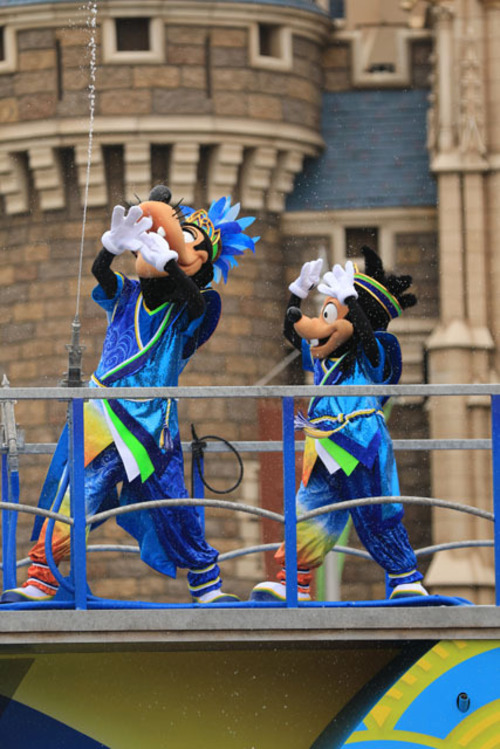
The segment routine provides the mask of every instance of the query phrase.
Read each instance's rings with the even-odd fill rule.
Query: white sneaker
[[[419,582],[415,582],[411,583],[403,583],[399,585],[395,586],[389,598],[391,600],[398,598],[416,596],[428,596],[429,594],[423,585]]]
[[[210,603],[233,603],[241,601],[237,596],[231,594],[227,594],[223,593],[220,589],[215,589],[217,590],[212,590],[205,593],[200,596],[192,596],[194,602],[197,603],[207,604]]]
[[[252,591],[250,596],[250,600],[255,601],[286,601],[286,585],[280,582],[272,581],[265,581],[255,586]],[[298,601],[312,601],[310,594],[298,589]]]
[[[49,595],[36,586],[31,584],[4,591],[0,599],[0,603],[13,603],[27,601],[38,601],[51,600],[54,596],[55,593]]]

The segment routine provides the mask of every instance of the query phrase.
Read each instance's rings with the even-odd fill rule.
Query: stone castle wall
[[[214,338],[193,358],[180,383],[184,385],[253,385],[283,357],[281,334],[283,308],[286,300],[285,269],[277,215],[264,207],[281,205],[304,155],[317,149],[320,106],[320,50],[318,42],[294,34],[290,72],[254,67],[249,64],[249,22],[226,25],[167,23],[163,27],[165,60],[162,64],[105,63],[101,28],[98,24],[95,129],[82,269],[80,315],[84,376],[88,377],[97,364],[106,327],[104,315],[89,297],[94,284],[90,269],[115,203],[145,196],[153,182],[164,181],[172,187],[175,198],[201,206],[225,193],[242,202],[242,215],[257,215],[253,233],[261,236],[255,257],[247,254],[230,274],[228,285],[220,284],[224,315]],[[0,75],[0,167],[3,171],[0,223],[0,304],[1,368],[15,387],[57,386],[67,368],[67,351],[76,304],[88,141],[89,93],[89,29],[79,24],[66,25],[61,22],[17,29],[17,70]],[[187,590],[182,572],[175,582],[153,572],[134,556],[89,554],[91,590],[98,595],[148,598],[152,600],[187,600]],[[195,424],[198,435],[215,434],[229,440],[258,439],[259,429],[255,402],[183,401],[179,406],[183,440],[190,440],[190,423]],[[16,403],[16,418],[29,443],[56,442],[66,415],[64,403],[24,402]],[[260,542],[258,521],[226,511],[206,511],[207,539],[222,551]],[[245,597],[262,572],[262,562],[243,558],[224,565],[225,587]],[[48,456],[22,456],[21,463],[22,502],[36,504],[48,461]],[[245,456],[245,481],[231,496],[246,503],[258,503],[259,459]],[[206,460],[207,477],[216,487],[227,488],[238,473],[232,460],[211,455]],[[128,543],[132,541],[111,520],[91,535],[90,543]],[[18,533],[21,557],[28,551],[31,518],[21,517]],[[131,263],[120,257],[115,267],[131,273]],[[307,131],[309,144],[298,140]],[[188,481],[190,457],[186,457]]]

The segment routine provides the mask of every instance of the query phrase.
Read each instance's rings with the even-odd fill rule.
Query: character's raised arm
[[[301,319],[302,314],[300,310],[301,301],[307,298],[309,292],[315,288],[319,281],[323,263],[322,258],[304,263],[302,267],[299,275],[289,286],[290,296],[285,314],[284,323],[284,336],[296,349],[301,350],[302,342],[302,338],[295,332],[294,323]]]
[[[349,297],[345,300],[345,304],[349,307],[349,318],[353,325],[355,333],[370,363],[373,367],[377,367],[380,362],[380,353],[374,332],[370,323],[362,308],[358,302],[356,297]]]
[[[115,256],[122,254],[126,251],[138,251],[142,245],[142,238],[152,224],[152,219],[144,216],[139,206],[132,206],[127,214],[124,206],[118,205],[113,210],[110,230],[106,231],[102,237],[103,248],[94,261],[92,268],[92,273],[103,289],[108,298],[113,298],[116,293],[117,287],[116,275],[111,269],[111,265]]]

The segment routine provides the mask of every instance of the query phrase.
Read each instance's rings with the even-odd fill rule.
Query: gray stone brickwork
[[[168,21],[164,26],[165,62],[103,62],[103,34],[98,22],[94,148],[82,268],[80,316],[84,374],[87,378],[97,364],[106,327],[104,315],[89,297],[94,283],[90,269],[115,202],[134,198],[135,190],[144,198],[154,178],[170,183],[176,198],[205,205],[224,193],[242,201],[242,214],[258,215],[254,233],[261,236],[255,256],[247,254],[222,288],[223,318],[212,340],[196,355],[183,376],[182,385],[254,385],[285,355],[281,335],[286,269],[278,218],[265,210],[268,203],[280,205],[305,154],[318,153],[321,79],[321,41],[293,35],[291,67],[286,72],[249,64],[249,22],[232,25],[202,22],[198,25]],[[67,351],[76,301],[89,117],[89,29],[80,21],[69,24],[56,11],[53,24],[29,27],[29,21],[17,33],[18,63],[15,72],[0,74],[0,126],[12,126],[0,134],[4,178],[0,219],[0,366],[13,386],[49,386],[58,384],[67,367]],[[175,580],[165,580],[133,556],[114,553],[108,556],[89,554],[89,576],[92,589],[97,595],[130,597],[178,601],[188,599],[184,572]],[[189,441],[192,422],[200,436],[214,433],[228,440],[259,439],[256,403],[180,402],[182,437]],[[16,405],[16,416],[28,442],[47,443],[56,442],[66,415],[62,403],[23,402]],[[228,511],[206,512],[207,538],[222,551],[259,541],[258,523]],[[263,571],[258,559],[227,563],[223,570],[227,589],[245,597]],[[22,457],[22,502],[36,504],[49,457]],[[212,485],[226,489],[236,478],[232,458],[214,456],[207,458],[207,474]],[[246,457],[247,475],[233,498],[257,504],[259,462]],[[91,535],[90,543],[131,543],[112,520]],[[32,519],[22,517],[18,525],[19,554],[27,554]],[[131,273],[131,262],[121,257],[115,267]],[[119,123],[133,116],[132,130]],[[189,483],[190,457],[186,456],[186,476]],[[216,129],[208,118],[218,118]]]

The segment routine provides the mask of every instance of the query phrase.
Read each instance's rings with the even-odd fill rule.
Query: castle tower
[[[143,6],[123,0],[90,0],[89,4],[15,1],[0,8],[0,228],[2,263],[0,307],[2,320],[1,365],[13,386],[57,385],[67,367],[65,350],[79,292],[84,375],[88,376],[97,363],[106,322],[89,297],[94,283],[89,270],[114,205],[137,195],[144,199],[154,183],[168,183],[175,199],[200,208],[225,194],[241,202],[243,214],[258,216],[255,233],[262,236],[256,256],[245,258],[222,290],[224,313],[217,334],[187,371],[181,384],[255,384],[281,359],[281,320],[286,288],[278,219],[305,157],[317,157],[321,151],[321,51],[331,26],[324,4],[300,0],[288,4],[154,0]],[[232,405],[183,403],[180,417],[187,426],[184,439],[190,439],[189,422],[195,423],[199,435],[216,432],[227,439],[255,438],[255,404],[238,403],[238,420],[231,416]],[[57,438],[65,409],[42,402],[17,405],[16,415],[30,442],[50,442]],[[207,526],[213,542],[223,547],[227,528],[237,537],[240,525],[220,513]],[[43,477],[43,469],[25,470],[22,491],[35,502]],[[247,467],[243,498],[257,502],[256,465]],[[78,280],[83,211],[87,207],[80,290]],[[242,531],[258,542],[258,523]],[[127,592],[138,594],[138,583],[129,580]],[[89,130],[92,126],[92,157],[89,166]],[[244,576],[248,562],[242,561],[237,573]],[[259,574],[257,561],[251,564],[254,577]],[[106,594],[106,580],[99,585]]]

